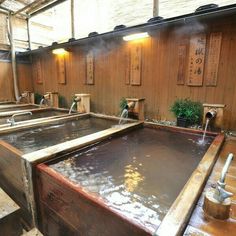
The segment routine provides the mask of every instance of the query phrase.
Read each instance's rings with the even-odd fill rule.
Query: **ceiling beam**
[[[0,0],[0,5],[6,1],[7,0]]]
[[[31,3],[20,9],[13,14],[16,15],[20,13],[36,6],[37,5],[41,4],[44,0],[36,0]]]
[[[30,16],[31,17],[39,14],[53,7],[57,6],[57,5],[66,1],[68,0],[56,0],[58,1],[54,1],[54,2],[43,7],[33,12],[28,12],[28,13]]]
[[[57,0],[45,0],[43,1],[37,5],[32,7],[27,10],[27,14],[30,14],[43,8],[47,6],[52,3],[57,2]]]
[[[11,10],[7,8],[0,6],[0,9],[5,10],[3,11],[11,12]]]

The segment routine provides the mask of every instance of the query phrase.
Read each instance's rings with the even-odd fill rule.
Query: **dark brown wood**
[[[206,85],[209,86],[216,86],[217,84],[218,71],[220,56],[221,48],[222,34],[221,32],[217,32],[215,33],[211,33],[210,35],[210,39],[208,53],[207,58],[206,71],[205,75],[206,81]]]
[[[202,33],[191,36],[190,41],[189,57],[188,68],[188,74],[187,81],[189,86],[202,86],[203,82],[204,64],[205,59],[206,41],[206,34]]]
[[[186,56],[186,45],[180,45],[178,48],[178,66],[177,83],[179,85],[184,85],[185,81],[185,72]]]

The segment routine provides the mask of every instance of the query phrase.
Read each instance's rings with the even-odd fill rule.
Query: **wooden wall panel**
[[[152,33],[150,38],[146,39],[142,42],[142,67],[141,74],[142,82],[140,86],[133,86],[130,84],[126,84],[127,66],[124,61],[132,42],[120,42],[119,40],[107,41],[95,47],[96,59],[96,69],[95,73],[96,81],[93,86],[84,84],[86,76],[86,55],[88,51],[89,45],[84,48],[81,46],[72,47],[66,59],[67,68],[66,72],[67,84],[63,85],[58,84],[51,51],[42,55],[43,59],[43,69],[45,80],[43,85],[37,84],[34,79],[34,90],[41,93],[48,91],[55,91],[66,98],[69,106],[71,101],[71,97],[76,93],[87,93],[91,94],[91,111],[114,115],[119,115],[119,102],[122,97],[128,97],[145,98],[145,115],[147,119],[171,120],[175,120],[170,111],[170,106],[176,98],[190,98],[205,103],[217,103],[226,104],[224,120],[224,128],[228,128],[236,130],[236,79],[236,68],[235,64],[236,58],[236,15],[231,18],[220,19],[203,23],[207,28],[202,27],[203,32],[195,31],[194,23],[191,25],[174,26],[161,28]],[[187,46],[187,59],[189,54],[188,47],[192,35],[203,33],[207,35],[206,47],[209,47],[209,37],[212,32],[222,32],[221,53],[219,61],[217,86],[213,87],[206,86],[206,78],[204,73],[202,86],[197,87],[177,84],[176,80],[178,73],[178,47],[184,42]],[[188,65],[188,60],[186,60],[186,69]],[[35,71],[33,71],[33,78],[35,78]],[[181,26],[181,34],[178,32]]]
[[[0,101],[5,100],[14,100],[13,80],[12,72],[11,63],[4,62],[0,62],[0,97]]]
[[[13,79],[12,68],[11,63],[7,62],[0,62],[0,101],[5,100],[15,100],[14,93],[13,83]],[[33,87],[31,77],[32,70],[31,69],[31,65],[29,64],[18,64],[17,67],[19,85],[19,89],[20,93],[26,90],[33,90]]]

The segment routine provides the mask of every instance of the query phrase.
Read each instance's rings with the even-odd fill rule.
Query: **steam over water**
[[[84,190],[103,198],[107,205],[121,214],[126,216],[141,225],[154,232],[183,187],[186,182],[204,154],[209,145],[202,147],[196,144],[201,136],[195,135],[183,134],[146,128],[141,128],[121,137],[114,138],[89,148],[68,156],[51,164],[50,167],[62,174],[75,184],[84,188]],[[207,142],[211,141],[207,136]]]

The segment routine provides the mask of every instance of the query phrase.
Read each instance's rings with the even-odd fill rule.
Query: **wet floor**
[[[68,114],[68,111],[39,111],[35,112],[32,112],[32,115],[20,115],[15,117],[14,119],[16,122],[30,120],[34,119],[47,117]],[[5,124],[7,123],[7,119],[11,118],[12,114],[11,116],[7,116],[1,117],[0,115],[0,124]]]
[[[68,121],[53,122],[49,125],[46,125],[38,127],[30,128],[15,132],[3,135],[0,136],[0,139],[5,141],[9,143],[20,150],[24,153],[28,153],[54,145],[77,138],[103,130],[109,128],[116,123],[116,121],[98,118],[85,118],[79,119],[78,118]]]
[[[207,137],[207,144],[201,147],[198,143],[202,136],[196,135],[182,134],[174,132],[150,129],[148,128],[141,128],[121,137],[114,138],[82,151],[75,154],[71,154],[60,161],[56,161],[49,166],[66,177],[71,181],[83,187],[87,191],[95,195],[99,194],[111,208],[133,220],[137,223],[145,227],[154,232],[183,187],[203,156],[209,146],[212,139]]]

